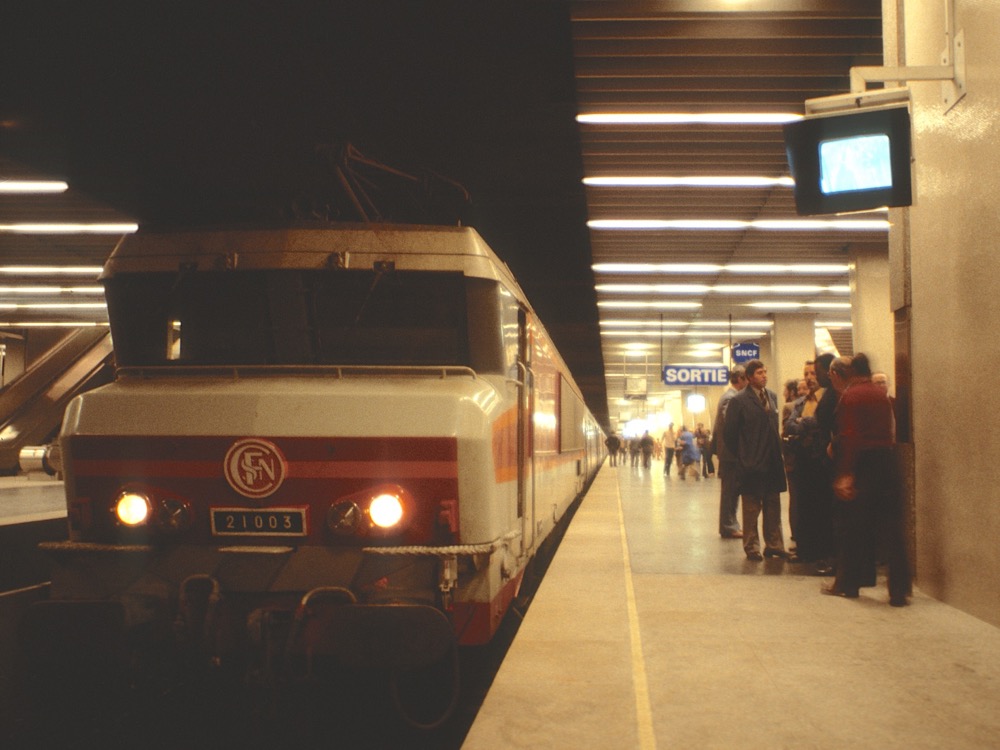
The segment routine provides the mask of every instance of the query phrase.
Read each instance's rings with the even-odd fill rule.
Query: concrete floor
[[[809,567],[776,561],[747,562],[739,541],[720,539],[717,533],[719,480],[685,481],[662,476],[662,466],[650,470],[605,466],[583,501],[463,745],[463,750],[510,748],[767,748],[825,749],[864,748],[1000,748],[1000,629],[921,594],[918,580],[910,607],[890,608],[884,578],[854,601],[820,595],[819,587],[830,579],[811,576]]]

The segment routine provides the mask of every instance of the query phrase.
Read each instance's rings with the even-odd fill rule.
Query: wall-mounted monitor
[[[829,214],[889,207],[909,206],[912,202],[911,173],[911,136],[909,111],[905,105],[891,108],[860,110],[813,116],[784,126],[784,137],[789,166],[795,183],[794,192],[797,213],[801,215]]]

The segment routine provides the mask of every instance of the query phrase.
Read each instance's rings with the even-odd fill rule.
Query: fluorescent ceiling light
[[[16,224],[0,224],[0,232],[43,234],[76,234],[85,233],[108,234],[124,234],[135,233],[138,229],[138,225],[133,223],[106,223],[90,224],[68,223],[18,223]]]
[[[810,302],[804,303],[776,301],[770,302],[759,302],[747,303],[747,306],[757,308],[790,309],[800,309],[804,308],[813,309],[850,309],[852,304],[844,302]]]
[[[655,320],[640,320],[616,319],[599,321],[599,326],[616,327],[658,327],[662,326],[683,327],[719,328],[738,327],[769,327],[773,325],[773,321],[764,320],[748,321],[696,321],[668,320],[659,321]]]
[[[0,193],[59,193],[64,192],[68,189],[68,185],[65,181],[45,180],[21,180],[12,179],[8,180],[0,180]]]
[[[96,277],[103,271],[102,266],[0,266],[0,274],[13,275],[80,275]]]
[[[0,321],[0,328],[47,328],[51,327],[56,328],[71,327],[75,328],[88,327],[109,327],[109,323],[105,321]]]
[[[600,335],[611,338],[622,337],[648,338],[655,337],[676,338],[686,337],[691,338],[703,338],[718,337],[727,338],[730,334],[725,330],[713,331],[667,331],[645,330],[615,330],[611,331],[600,331]],[[739,332],[741,336],[763,336],[768,335],[768,331],[758,330],[747,330]]]
[[[598,301],[597,306],[612,309],[697,309],[702,307],[701,302],[689,301],[660,301],[650,302],[628,301]]]
[[[776,230],[821,231],[839,230],[850,231],[863,231],[886,230],[891,226],[888,220],[818,220],[796,219],[774,220],[755,220],[751,221],[733,220],[688,219],[676,220],[609,219],[588,221],[587,225],[592,229],[617,230],[736,230],[753,229]]]
[[[794,113],[585,113],[577,115],[577,121],[586,124],[745,124],[776,125],[802,120],[804,115]]]
[[[101,302],[99,303],[0,303],[0,309],[9,310],[65,310],[70,309],[81,310],[106,309],[105,303]]]
[[[847,273],[850,268],[849,264],[726,264],[688,263],[594,263],[591,268],[595,273],[616,274],[751,274],[810,275],[830,275]]]
[[[599,187],[721,187],[747,188],[780,186],[789,187],[794,186],[794,180],[790,177],[736,176],[688,176],[684,177],[666,176],[624,176],[620,177],[584,177],[583,183],[590,186]]]
[[[104,288],[99,286],[89,287],[67,287],[39,286],[35,287],[27,286],[20,287],[16,286],[0,286],[0,294],[17,295],[21,294],[28,295],[43,295],[48,294],[52,295],[67,294],[104,295]]]
[[[608,293],[647,294],[702,294],[709,293],[732,294],[764,294],[769,293],[792,294],[832,293],[841,294],[850,294],[850,285],[831,285],[777,284],[771,285],[749,284],[716,285],[690,284],[597,284],[595,288],[597,292]]]

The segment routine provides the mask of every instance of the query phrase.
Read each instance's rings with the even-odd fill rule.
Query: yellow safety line
[[[615,485],[621,541],[624,560],[625,586],[631,647],[632,670],[637,718],[637,727],[640,750],[655,750],[656,746],[648,684],[642,648],[638,615],[622,506],[617,479]]]

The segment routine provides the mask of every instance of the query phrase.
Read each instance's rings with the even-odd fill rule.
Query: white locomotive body
[[[350,664],[408,668],[433,663],[454,645],[489,642],[514,597],[530,559],[603,460],[603,437],[563,362],[509,271],[472,229],[385,225],[327,225],[300,229],[141,233],[123,239],[106,264],[104,277],[117,362],[116,382],[77,397],[67,410],[60,438],[67,493],[70,539],[45,545],[54,562],[50,601],[35,617],[61,617],[70,609],[111,609],[124,634],[141,632],[195,639],[216,662],[250,643],[288,654],[323,654]]]

